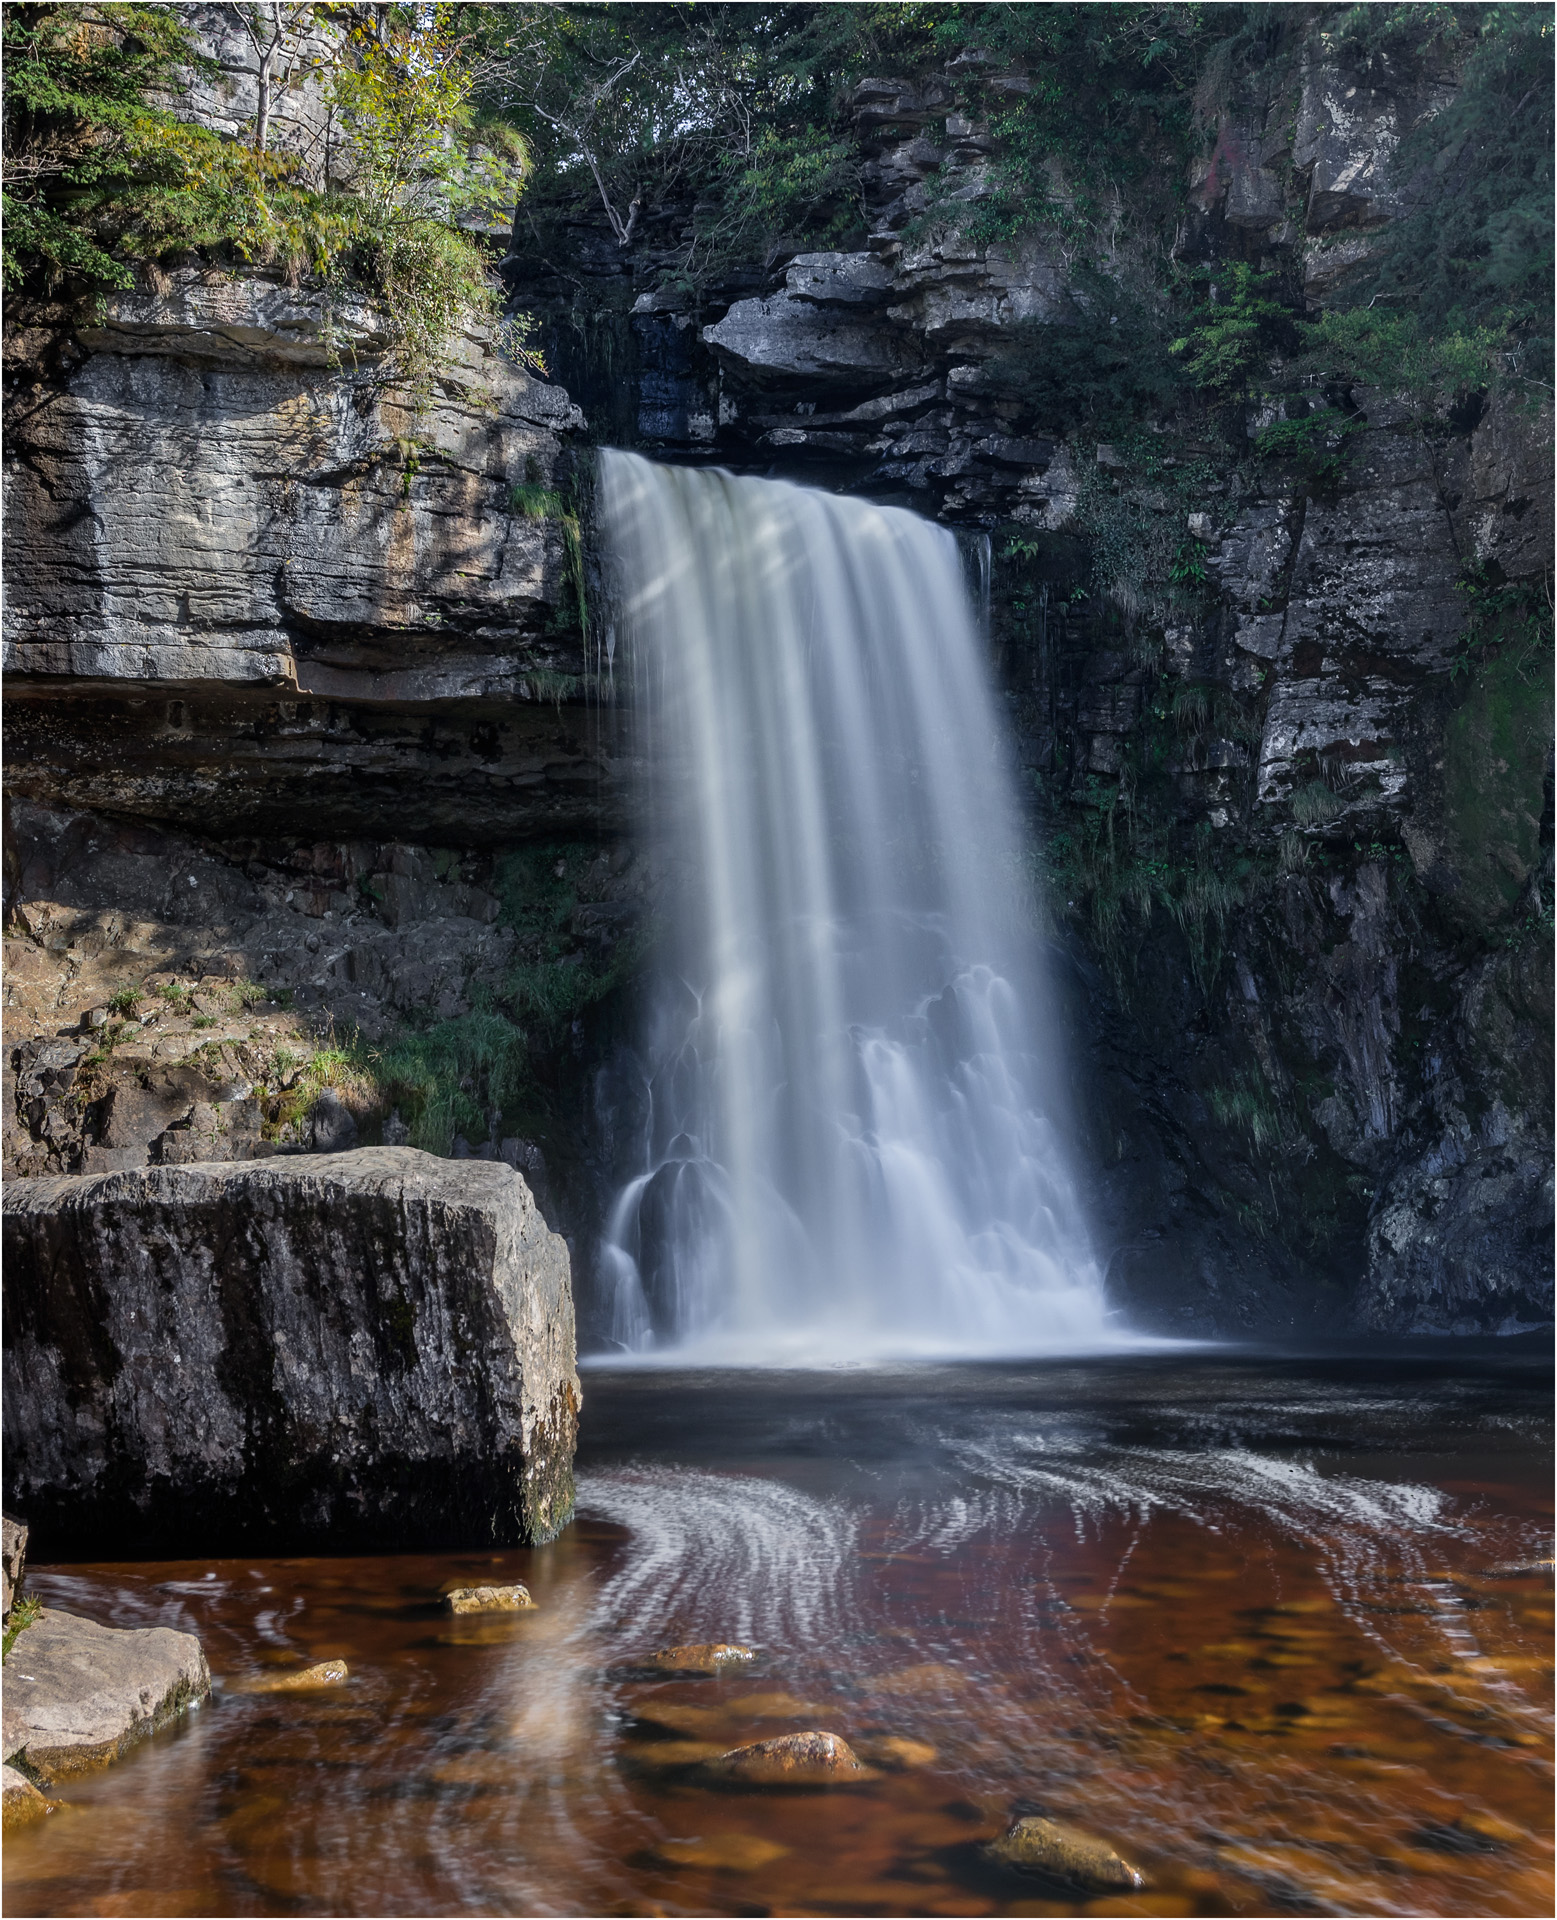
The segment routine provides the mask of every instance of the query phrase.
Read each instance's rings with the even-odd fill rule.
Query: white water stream
[[[1101,1280],[1066,1160],[1062,1088],[1036,970],[1030,875],[1017,823],[1007,749],[953,534],[912,514],[806,488],[604,453],[601,503],[653,783],[642,805],[676,889],[646,1045],[640,1170],[616,1200],[603,1249],[618,1350],[758,1362],[912,1353],[1047,1352],[1109,1343]]]

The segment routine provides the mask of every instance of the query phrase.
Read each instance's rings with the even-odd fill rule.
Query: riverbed
[[[1537,1914],[1551,1911],[1551,1376],[1541,1356],[1443,1351],[1301,1359],[1201,1350],[1077,1362],[764,1373],[588,1372],[577,1522],[549,1547],[491,1555],[416,1555],[35,1567],[29,1583],[44,1600],[117,1626],[169,1625],[199,1634],[217,1681],[212,1701],[105,1772],[69,1785],[51,1819],[5,1845],[4,1911],[21,1914]],[[1148,1876],[1146,1892],[1102,1897],[995,1867],[983,1845],[1027,1813],[1050,1814],[1105,1838]],[[872,1764],[864,1782],[826,1791],[732,1790],[704,1782],[698,1761],[738,1744],[811,1727],[841,1734]],[[718,1679],[665,1679],[640,1665],[659,1646],[710,1639],[751,1644],[752,1664]],[[530,1614],[454,1618],[440,1604],[450,1586],[518,1579],[539,1603]],[[327,1658],[347,1662],[348,1682],[314,1694],[252,1694],[243,1683]]]

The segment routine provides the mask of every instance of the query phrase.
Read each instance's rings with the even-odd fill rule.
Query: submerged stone
[[[726,1833],[688,1840],[669,1839],[660,1843],[654,1849],[656,1857],[665,1864],[737,1872],[759,1871],[787,1854],[787,1847],[757,1835],[741,1833]]]
[[[51,1549],[217,1551],[509,1546],[552,1538],[571,1518],[579,1391],[567,1246],[546,1227],[521,1176],[502,1162],[452,1162],[404,1147],[10,1181],[4,1191],[4,1490]]]
[[[644,1664],[660,1671],[693,1675],[711,1675],[752,1661],[755,1657],[753,1650],[743,1645],[731,1643],[705,1643],[664,1648],[652,1654]]]
[[[1017,1820],[1002,1837],[988,1844],[986,1854],[1000,1865],[1066,1882],[1086,1891],[1103,1893],[1144,1889],[1148,1883],[1144,1874],[1121,1857],[1107,1842],[1068,1825],[1042,1817],[1029,1817]]]
[[[0,1767],[0,1815],[5,1832],[28,1824],[50,1812],[50,1804],[36,1786],[18,1770],[7,1764]]]
[[[210,1674],[198,1639],[167,1628],[119,1630],[49,1607],[17,1643],[5,1668],[7,1761],[18,1753],[29,1772],[48,1783],[111,1762],[210,1692]]]
[[[870,1772],[844,1740],[829,1732],[815,1730],[783,1736],[734,1749],[706,1763],[703,1771],[711,1778],[732,1784],[798,1786],[830,1785],[871,1778]]]
[[[305,1669],[264,1676],[240,1683],[235,1690],[248,1693],[273,1694],[311,1690],[342,1684],[349,1678],[349,1669],[344,1661],[337,1659],[310,1665]]]
[[[496,1612],[510,1612],[534,1609],[535,1603],[527,1588],[521,1582],[506,1585],[462,1587],[450,1591],[446,1597],[446,1604],[451,1612],[462,1615]]]

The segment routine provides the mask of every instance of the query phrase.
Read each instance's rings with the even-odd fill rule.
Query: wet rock
[[[741,1833],[724,1833],[691,1840],[666,1840],[654,1847],[655,1857],[666,1865],[702,1868],[718,1871],[758,1872],[790,1852],[785,1846],[757,1835]]]
[[[349,1669],[344,1661],[337,1659],[312,1665],[299,1671],[267,1675],[240,1683],[234,1690],[257,1694],[275,1694],[308,1691],[343,1684],[349,1677]]]
[[[3,1616],[8,1623],[14,1599],[20,1591],[25,1565],[28,1529],[25,1525],[5,1515],[0,1521],[0,1577],[3,1581]]]
[[[527,1588],[521,1582],[507,1585],[463,1587],[452,1590],[445,1598],[450,1611],[456,1614],[472,1614],[529,1610],[536,1606]]]
[[[738,1785],[824,1786],[868,1779],[872,1775],[847,1743],[833,1733],[813,1730],[784,1736],[736,1748],[705,1764],[703,1771],[712,1779]]]
[[[5,1832],[29,1824],[50,1812],[50,1804],[36,1786],[16,1769],[7,1764],[0,1768],[0,1814]]]
[[[352,1150],[358,1143],[358,1130],[355,1118],[333,1090],[325,1089],[314,1105],[311,1121],[313,1147],[316,1152],[333,1153]]]
[[[1000,1865],[1061,1881],[1089,1892],[1106,1893],[1144,1889],[1147,1877],[1121,1857],[1106,1841],[1059,1822],[1037,1816],[1018,1819],[1002,1837],[988,1844],[986,1855]]]
[[[105,1628],[83,1617],[47,1608],[17,1644],[5,1666],[8,1749],[15,1738],[28,1771],[48,1783],[112,1761],[210,1693],[210,1675],[197,1638],[165,1628],[127,1630]]]
[[[708,1643],[670,1647],[656,1651],[644,1664],[660,1671],[692,1675],[712,1675],[752,1661],[755,1656],[752,1648],[732,1643]]]
[[[232,1546],[511,1546],[550,1538],[570,1519],[578,1392],[567,1246],[547,1230],[521,1178],[500,1162],[454,1164],[412,1149],[380,1150],[8,1182],[4,1194],[4,1456],[7,1496],[58,1546]]]

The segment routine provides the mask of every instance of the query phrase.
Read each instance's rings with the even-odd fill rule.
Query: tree
[[[236,15],[254,49],[257,62],[257,107],[254,138],[254,150],[261,155],[267,151],[270,122],[278,97],[291,80],[301,60],[304,42],[313,22],[314,8],[310,5],[284,5],[278,0],[250,0],[249,4],[236,4],[228,10]]]

